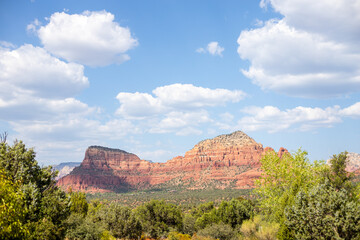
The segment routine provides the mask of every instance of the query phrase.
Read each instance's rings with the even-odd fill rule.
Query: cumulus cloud
[[[360,91],[360,49],[357,43],[360,39],[360,22],[353,19],[360,19],[360,5],[358,1],[340,2],[335,3],[323,0],[315,2],[297,0],[293,1],[275,0],[261,1],[262,8],[270,4],[274,9],[285,16],[280,20],[269,20],[263,27],[250,30],[242,31],[238,39],[238,52],[241,58],[250,61],[250,68],[241,72],[262,88],[276,91],[285,94],[304,97],[321,97],[338,96]]]
[[[13,44],[9,42],[5,41],[0,41],[0,51],[2,46],[2,48],[14,48],[17,47]]]
[[[151,133],[174,133],[178,135],[202,134],[201,125],[213,122],[208,111],[204,108],[213,108],[219,106],[224,106],[230,102],[236,103],[243,99],[247,94],[239,90],[217,89],[211,89],[202,87],[198,87],[191,84],[173,84],[155,88],[152,92],[152,94],[135,92],[137,93],[120,92],[117,96],[120,106],[116,112],[119,116],[132,120],[139,120],[142,129],[148,129],[147,131]]]
[[[84,75],[84,66],[73,63],[66,63],[52,56],[42,48],[37,47],[27,44],[15,50],[0,49],[0,98],[3,106],[6,103],[11,105],[15,101],[20,100],[29,96],[35,96],[39,98],[61,99],[62,98],[71,97],[89,85],[88,79]]]
[[[180,112],[174,111],[169,113],[165,115],[165,117],[152,127],[149,132],[152,133],[163,133],[174,132],[178,135],[187,136],[185,135],[195,134],[197,135],[203,132],[195,127],[199,125],[205,123],[212,121],[209,116],[208,112],[204,110],[199,111]]]
[[[109,141],[118,141],[123,139],[130,134],[137,134],[140,130],[129,121],[125,120],[113,119],[104,123],[98,120],[90,119],[89,116],[70,115],[67,115],[47,120],[33,120],[11,121],[9,122],[13,130],[19,133],[20,139],[24,140],[28,146],[34,146],[37,153],[37,160],[43,163],[59,163],[59,161],[80,161],[83,157],[84,152],[87,147],[91,145],[104,145],[109,144]]]
[[[39,38],[46,49],[55,55],[70,61],[92,66],[102,66],[114,63],[121,63],[130,59],[129,55],[125,53],[139,44],[132,36],[129,28],[123,27],[114,21],[114,15],[106,11],[94,12],[86,11],[80,14],[68,14],[64,12],[59,12],[52,14],[47,25],[40,27],[37,31]],[[32,29],[31,25],[29,28]]]
[[[72,141],[97,140],[102,138],[115,139],[119,139],[130,133],[136,133],[140,130],[134,126],[130,121],[114,119],[102,124],[99,120],[95,120],[80,116],[74,117],[69,116],[55,119],[36,121],[11,121],[10,123],[16,131],[21,133],[23,138],[41,139],[42,141],[46,141],[50,140],[54,142],[59,141]]]
[[[307,0],[294,0],[290,1],[282,0],[262,0],[260,6],[265,7],[270,4],[278,12],[284,16],[287,23],[295,28],[309,32],[323,35],[328,37],[332,40],[358,42],[360,34],[360,2],[357,0],[339,1],[335,0],[328,1],[328,0],[315,1]]]
[[[198,48],[196,51],[196,52],[201,53],[208,53],[214,56],[221,56],[222,58],[222,53],[225,49],[218,44],[220,43],[213,41],[215,42],[211,42],[207,45],[206,49],[202,48]]]
[[[100,109],[96,107],[91,107],[74,97],[90,84],[84,74],[84,67],[80,64],[64,62],[53,56],[42,48],[26,44],[16,49],[0,48],[0,121],[6,121],[13,131],[30,146],[37,146],[40,161],[58,161],[59,151],[62,158],[67,154],[62,153],[61,149],[66,150],[70,143],[75,152],[83,154],[84,149],[89,145],[100,142],[98,139],[117,140],[130,133],[135,134],[141,130],[129,120],[109,118],[105,120],[100,118]],[[52,149],[56,152],[52,153],[48,149]]]
[[[346,108],[342,109],[338,106],[324,108],[315,108],[299,106],[291,109],[281,110],[278,108],[273,106],[257,107],[248,107],[241,110],[246,115],[238,121],[236,127],[248,131],[254,131],[265,130],[271,133],[285,130],[302,131],[307,131],[319,128],[326,128],[333,127],[334,124],[342,122],[344,117],[360,117],[360,103],[358,102]],[[230,124],[222,127],[225,128],[230,128]]]
[[[360,117],[360,102],[358,102],[340,111],[341,115],[351,117]]]
[[[223,105],[228,102],[238,102],[244,98],[246,94],[242,91],[238,90],[216,89],[212,89],[195,86],[191,84],[173,84],[156,88],[152,92],[154,96],[147,93],[138,93],[140,92],[133,93],[121,92],[116,96],[121,105],[117,112],[117,113],[126,117],[136,117],[134,118],[146,117],[158,114],[162,114],[181,109],[190,109]]]

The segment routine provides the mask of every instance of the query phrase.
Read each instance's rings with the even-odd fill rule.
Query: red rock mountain
[[[85,157],[80,166],[75,168],[70,174],[62,178],[58,181],[58,185],[66,189],[70,187],[74,190],[78,190],[90,192],[101,192],[149,188],[155,186],[159,187],[164,186],[179,186],[191,189],[200,189],[209,187],[218,188],[232,188],[245,189],[253,187],[253,181],[261,175],[259,170],[260,164],[259,160],[266,150],[273,150],[270,148],[265,148],[241,131],[238,131],[231,134],[221,135],[212,139],[201,141],[183,156],[176,157],[164,163],[154,163],[141,159],[134,154],[120,150],[96,146],[91,146],[86,150]],[[278,154],[281,156],[288,150],[281,148]]]

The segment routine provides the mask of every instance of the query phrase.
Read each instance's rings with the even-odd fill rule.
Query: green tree
[[[294,202],[296,194],[301,190],[307,192],[314,186],[324,180],[324,173],[329,168],[324,163],[315,161],[312,165],[307,158],[307,152],[303,151],[300,149],[292,155],[288,154],[284,154],[281,159],[274,151],[268,151],[262,159],[260,160],[263,173],[261,178],[256,183],[256,187],[255,191],[259,197],[259,208],[266,217],[268,221],[274,221],[280,223],[280,227],[278,235],[279,239],[292,239],[292,234],[284,223],[285,219],[284,210],[286,207],[291,206]]]
[[[186,234],[192,235],[196,232],[195,225],[196,220],[195,217],[188,213],[189,214],[185,214],[183,220],[183,232]]]
[[[98,214],[101,218],[105,225],[105,228],[111,232],[113,236],[117,238],[138,239],[141,235],[142,231],[142,227],[140,221],[136,217],[132,210],[130,208],[122,206],[116,203],[113,203],[101,209]]]
[[[325,178],[327,178],[332,186],[337,190],[343,189],[344,188],[348,190],[352,193],[355,190],[354,185],[351,181],[351,180],[354,176],[353,174],[346,171],[346,167],[348,163],[347,154],[348,154],[346,151],[339,154],[334,154],[332,158],[329,160],[330,166],[329,170],[325,173]]]
[[[56,174],[51,167],[40,168],[35,158],[35,152],[31,149],[27,149],[22,141],[15,141],[12,146],[8,145],[5,140],[0,143],[0,168],[3,169],[6,176],[14,184],[20,184],[16,190],[18,195],[22,197],[22,208],[15,210],[20,212],[24,210],[25,215],[23,219],[23,223],[25,227],[29,232],[27,239],[34,239],[44,238],[48,239],[59,239],[63,238],[66,230],[62,222],[69,216],[69,200],[65,193],[56,186],[55,178]]]
[[[176,205],[167,203],[163,200],[151,200],[151,201],[140,206],[136,210],[136,216],[140,221],[143,229],[150,237],[155,238],[162,237],[160,236],[166,237],[167,233],[171,230],[182,231],[182,213],[180,209]]]
[[[81,214],[76,213],[72,213],[69,218],[66,220],[68,227],[66,234],[66,238],[72,240],[76,240],[80,239],[85,240],[100,240],[103,234],[106,230],[101,222],[97,222],[89,215],[84,218]]]
[[[208,226],[212,224],[218,223],[220,220],[219,215],[218,217],[217,212],[215,208],[210,211],[211,212],[206,212],[201,216],[196,219],[195,224],[195,228],[198,230],[203,229]]]
[[[286,221],[288,228],[294,232],[296,239],[353,239],[360,238],[360,204],[358,200],[354,200],[348,189],[344,188],[336,189],[340,185],[335,185],[326,179],[325,183],[320,184],[312,188],[309,192],[301,191],[297,194],[294,204],[290,207],[287,207],[285,211]]]
[[[264,220],[262,216],[258,215],[253,218],[254,219],[245,220],[242,225],[240,229],[240,231],[242,235],[239,239],[248,240],[273,240],[277,239],[277,236],[279,228],[279,224],[272,222],[268,222]]]
[[[19,185],[17,182],[15,183],[5,174],[4,170],[0,168],[0,239],[24,239],[27,235],[27,230],[25,227],[25,218],[26,210],[24,207],[23,198],[23,194],[19,190]]]
[[[85,193],[79,192],[74,192],[70,189],[69,193],[70,197],[70,211],[73,213],[78,213],[84,216],[86,216],[89,207],[87,202]]]
[[[254,208],[250,201],[245,199],[240,200],[238,199],[233,199],[230,201],[222,201],[218,209],[217,210],[217,214],[219,218],[223,223],[228,224],[233,228],[235,228],[241,226],[242,222],[245,220],[250,219],[250,218],[253,214]]]
[[[215,208],[214,203],[215,202],[211,201],[199,205],[191,210],[191,214],[196,218],[202,217],[201,216],[205,213],[207,213],[211,211]]]
[[[214,223],[199,231],[197,234],[200,236],[210,237],[215,239],[228,240],[232,239],[236,234],[234,230],[232,229],[230,225],[219,222],[221,223]]]

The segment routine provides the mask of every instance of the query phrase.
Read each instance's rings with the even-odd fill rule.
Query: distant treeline
[[[55,185],[55,173],[50,167],[42,168],[36,163],[34,150],[26,148],[20,140],[11,145],[1,140],[0,145],[0,239],[136,239],[207,240],[218,239],[222,240],[243,239],[360,239],[360,185],[352,182],[352,174],[346,172],[346,152],[333,156],[329,166],[323,162],[310,163],[305,151],[299,150],[292,154],[286,154],[280,159],[275,152],[269,152],[261,159],[263,175],[257,182],[253,193],[257,199],[248,199],[241,197],[215,202],[211,201],[190,207],[159,200],[152,200],[133,207],[125,206],[117,202],[102,200],[87,200],[84,193],[70,191],[66,193]]]

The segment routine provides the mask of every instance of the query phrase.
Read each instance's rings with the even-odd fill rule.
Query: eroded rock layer
[[[264,149],[262,145],[258,143],[241,131],[238,131],[231,134],[221,135],[217,137],[199,142],[194,148],[185,153],[185,156],[178,156],[164,163],[154,163],[141,159],[134,154],[120,150],[94,146],[89,147],[86,151],[84,160],[80,166],[74,169],[72,173],[59,180],[57,184],[65,188],[71,187],[74,190],[78,190],[90,192],[95,192],[116,191],[147,188],[155,186],[175,186],[179,185],[188,189],[215,188],[232,188],[245,189],[253,187],[253,181],[260,176],[260,159],[264,152],[273,149],[269,148]],[[281,156],[288,150],[281,148],[278,154]]]

